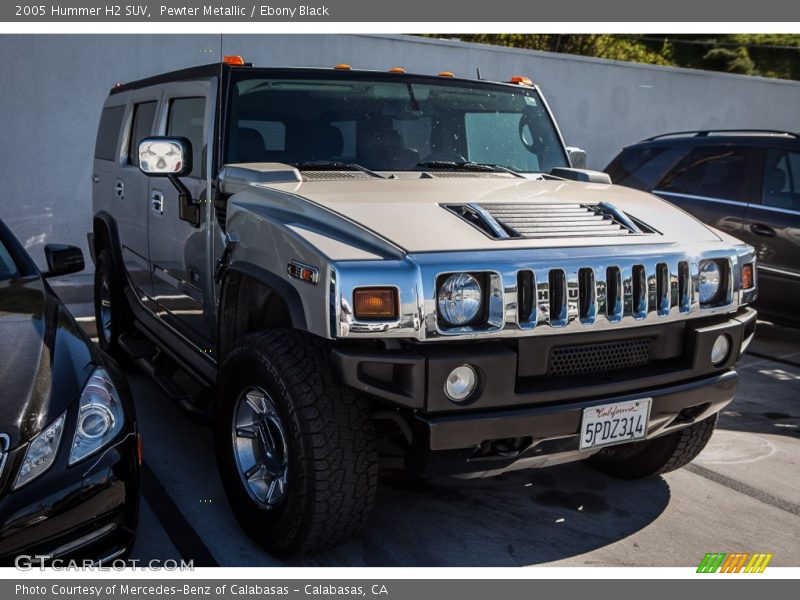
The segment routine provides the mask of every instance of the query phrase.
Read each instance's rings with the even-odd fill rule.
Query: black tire
[[[115,267],[109,250],[105,249],[98,254],[95,271],[94,288],[94,300],[97,335],[99,344],[104,351],[122,361],[125,357],[118,344],[119,337],[132,329],[134,317],[125,297],[122,276]],[[103,308],[104,301],[109,303],[110,319],[110,328],[104,327]],[[104,297],[103,285],[107,285],[107,292],[105,300]]]
[[[287,330],[275,330],[248,335],[238,341],[225,358],[220,370],[218,400],[214,427],[218,467],[230,505],[244,530],[270,553],[280,557],[298,556],[340,544],[360,531],[370,515],[377,487],[377,458],[374,429],[366,400],[333,380],[330,364],[330,345],[315,336]],[[288,463],[284,496],[276,506],[267,508],[252,497],[240,473],[235,446],[234,421],[240,396],[254,385],[267,392],[282,422]]]
[[[650,477],[674,471],[690,463],[705,447],[713,434],[717,421],[717,414],[678,431],[651,440],[606,448],[591,457],[586,461],[588,465],[606,474],[617,478],[630,480]]]

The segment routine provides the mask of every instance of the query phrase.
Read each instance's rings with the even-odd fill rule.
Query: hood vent
[[[468,222],[490,237],[497,239],[524,239],[642,235],[658,234],[656,230],[631,217],[609,203],[589,204],[554,204],[524,204],[520,203],[508,204],[448,204],[442,206]]]
[[[364,172],[354,171],[328,170],[301,170],[301,176],[304,181],[322,181],[345,180],[352,180],[373,179],[374,176]]]

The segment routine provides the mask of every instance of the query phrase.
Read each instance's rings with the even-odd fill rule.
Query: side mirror
[[[139,169],[148,176],[177,177],[187,175],[192,172],[193,165],[191,145],[187,138],[179,137],[150,137],[142,140],[138,145]]]
[[[142,139],[138,147],[139,168],[143,173],[149,176],[168,178],[179,194],[179,210],[180,218],[196,227],[200,225],[201,219],[200,204],[193,200],[191,193],[179,178],[192,172],[193,166],[192,145],[186,137],[151,137]]]
[[[48,271],[42,274],[47,278],[65,275],[82,271],[85,267],[84,258],[81,249],[74,246],[55,244],[47,244],[44,248]]]
[[[579,169],[585,169],[587,164],[587,153],[582,149],[575,147],[567,147],[566,149],[569,159],[571,167]]]

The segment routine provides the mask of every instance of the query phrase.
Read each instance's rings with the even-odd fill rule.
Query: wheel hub
[[[270,509],[278,505],[286,495],[288,471],[288,450],[284,427],[275,405],[269,394],[260,387],[252,386],[242,391],[237,400],[233,422],[233,448],[240,477],[251,498],[264,507]]]

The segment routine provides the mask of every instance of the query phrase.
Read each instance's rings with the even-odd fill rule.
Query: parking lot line
[[[146,462],[143,462],[141,472],[141,482],[142,494],[172,542],[184,560],[193,561],[195,567],[210,567],[219,566],[212,553],[178,507]]]

